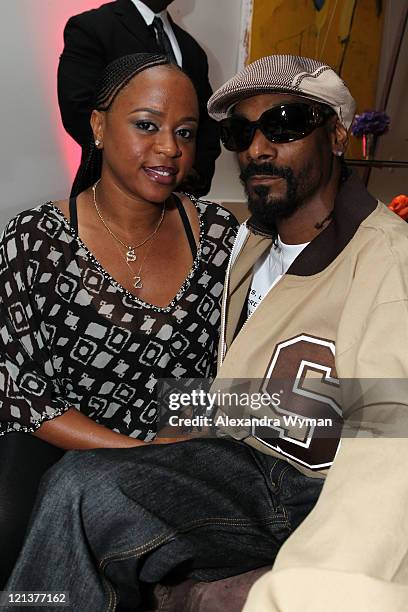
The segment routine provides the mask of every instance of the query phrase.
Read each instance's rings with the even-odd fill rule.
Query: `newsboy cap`
[[[221,120],[231,114],[232,108],[240,101],[258,94],[280,92],[295,95],[326,104],[335,111],[343,125],[348,130],[353,120],[356,105],[351,93],[343,81],[331,67],[314,59],[299,56],[287,55],[272,55],[260,58],[247,66],[218,89],[210,98],[208,104],[208,111],[211,117],[217,120]]]

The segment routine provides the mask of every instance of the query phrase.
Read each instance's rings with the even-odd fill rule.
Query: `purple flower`
[[[365,134],[372,134],[378,136],[387,132],[389,128],[390,120],[389,116],[385,112],[371,111],[367,111],[355,116],[352,126],[352,134],[357,137],[361,137]]]

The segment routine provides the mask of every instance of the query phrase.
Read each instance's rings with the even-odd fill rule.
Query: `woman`
[[[101,81],[91,121],[94,137],[92,152],[83,169],[74,199],[44,204],[20,214],[7,225],[0,246],[0,434],[25,431],[53,445],[51,450],[38,440],[15,434],[0,439],[2,505],[0,518],[3,546],[0,585],[8,574],[19,548],[42,472],[62,454],[56,449],[120,448],[176,441],[180,438],[155,438],[157,411],[155,389],[158,378],[205,377],[214,374],[223,280],[237,221],[223,208],[174,192],[188,174],[193,164],[198,118],[198,102],[190,79],[162,55],[139,54],[122,57],[108,66]]]
[[[136,446],[154,440],[157,415],[155,388],[158,378],[207,377],[214,373],[223,278],[236,225],[234,217],[220,207],[173,193],[190,171],[193,162],[198,121],[198,103],[191,80],[163,56],[138,54],[123,57],[108,66],[101,83],[91,121],[94,137],[93,151],[82,173],[77,198],[44,204],[12,219],[2,239],[1,298],[3,401],[0,411],[0,432],[27,431],[63,449]]]

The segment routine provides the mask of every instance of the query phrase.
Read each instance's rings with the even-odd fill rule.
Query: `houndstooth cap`
[[[333,108],[343,125],[348,130],[353,120],[356,104],[349,90],[343,81],[331,67],[316,60],[299,56],[285,55],[271,55],[259,59],[247,66],[218,89],[210,98],[208,104],[208,112],[215,120],[220,120],[231,114],[232,109],[239,101],[257,94],[279,92],[287,93],[323,103]]]

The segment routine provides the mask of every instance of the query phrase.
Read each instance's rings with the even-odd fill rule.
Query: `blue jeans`
[[[25,545],[6,589],[16,591],[68,591],[71,611],[91,612],[114,611],[117,605],[137,610],[140,605],[140,588],[143,584],[189,577],[206,581],[221,579],[272,563],[283,542],[312,509],[321,491],[322,481],[304,476],[286,462],[257,452],[244,444],[226,439],[197,439],[168,445],[155,445],[130,449],[109,449],[69,452],[43,479]]]

